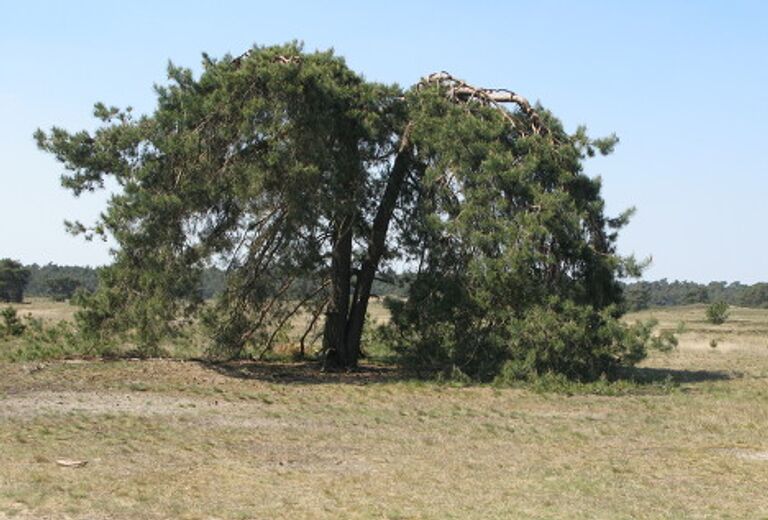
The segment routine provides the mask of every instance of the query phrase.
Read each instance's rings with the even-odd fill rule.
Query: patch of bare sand
[[[749,449],[736,448],[728,450],[729,453],[735,457],[744,460],[759,461],[768,462],[768,451],[749,450]]]
[[[252,403],[237,403],[211,398],[192,399],[178,396],[166,396],[152,393],[48,391],[39,391],[17,395],[13,395],[0,398],[0,419],[29,419],[39,416],[52,414],[56,415],[77,414],[91,415],[96,414],[126,414],[146,417],[173,416],[183,416],[188,419],[196,417],[212,425],[244,428],[281,426],[283,421],[261,417],[253,417],[248,410],[259,405]]]

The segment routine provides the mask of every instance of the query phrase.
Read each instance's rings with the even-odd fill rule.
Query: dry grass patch
[[[77,308],[66,301],[58,302],[48,298],[36,297],[26,299],[23,303],[2,304],[3,307],[8,306],[15,308],[20,316],[31,315],[33,318],[42,319],[48,322],[64,321],[72,321]]]
[[[371,366],[354,373],[321,373],[313,365],[240,363],[217,365],[167,360],[28,364],[0,364],[0,448],[4,456],[0,480],[0,518],[353,518],[758,518],[768,516],[768,440],[768,351],[758,333],[768,312],[739,323],[739,349],[701,348],[693,338],[707,330],[696,323],[694,311],[657,315],[666,327],[688,319],[680,350],[651,357],[637,373],[652,381],[669,379],[672,385],[630,388],[616,396],[550,394],[485,386],[458,387],[415,381],[388,367]],[[62,458],[88,460],[84,468],[62,468],[54,462]]]

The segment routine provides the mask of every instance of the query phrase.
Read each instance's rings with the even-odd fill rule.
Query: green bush
[[[25,316],[20,319],[17,315],[15,309],[8,307],[1,312],[2,318],[0,325],[0,359],[11,361],[31,361],[101,356],[109,353],[107,345],[88,341],[85,337],[80,334],[75,324],[65,321],[61,321],[51,324],[30,315]]]
[[[706,312],[707,319],[710,323],[718,325],[724,323],[728,319],[729,313],[729,306],[726,302],[718,301],[708,306]]]
[[[420,325],[417,316],[430,308],[426,304],[414,309],[404,302],[392,305],[393,319],[385,334],[403,365],[420,373],[436,372],[443,377],[466,376],[474,380],[487,381],[493,380],[502,384],[535,380],[546,374],[556,374],[569,380],[592,381],[613,374],[622,366],[632,366],[646,357],[649,349],[668,350],[676,347],[677,341],[672,332],[655,333],[656,322],[652,320],[629,325],[620,321],[611,306],[599,312],[590,306],[552,298],[546,305],[537,305],[505,323],[496,325],[486,316],[473,316],[457,313],[454,320],[426,318]]]
[[[392,362],[396,360],[395,354],[391,349],[386,337],[386,327],[373,323],[371,319],[367,319],[364,326],[361,342],[363,355],[370,360],[384,362]]]
[[[5,307],[0,313],[2,319],[2,323],[0,323],[0,337],[5,336],[19,336],[23,334],[26,328],[25,326],[18,317],[16,309],[12,307]]]

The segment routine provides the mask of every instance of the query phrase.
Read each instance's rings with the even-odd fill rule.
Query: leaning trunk
[[[344,219],[334,230],[334,245],[331,261],[331,302],[326,313],[323,347],[326,367],[349,368],[356,366],[361,353],[361,339],[372,286],[380,260],[385,250],[388,228],[410,165],[411,146],[410,125],[406,128],[383,195],[375,216],[367,251],[357,276],[353,294],[350,300],[352,265],[352,219]]]
[[[374,220],[367,252],[356,280],[355,293],[351,306],[348,326],[346,335],[347,349],[361,352],[361,340],[371,291],[380,260],[386,248],[386,239],[390,222],[404,183],[410,164],[411,145],[409,136],[411,127],[407,127],[405,132],[381,201]]]

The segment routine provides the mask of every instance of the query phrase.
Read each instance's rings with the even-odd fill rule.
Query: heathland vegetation
[[[304,518],[761,518],[768,515],[766,499],[768,447],[765,442],[768,365],[768,310],[735,308],[723,326],[707,322],[704,305],[652,309],[625,316],[626,321],[657,319],[659,328],[677,333],[679,347],[667,353],[655,351],[616,382],[575,383],[550,377],[513,388],[456,381],[424,381],[401,369],[366,359],[355,372],[322,372],[304,361],[235,361],[220,363],[185,359],[0,362],[0,441],[5,457],[0,477],[0,517],[23,518]],[[49,323],[72,317],[74,310],[65,303],[34,299],[17,308]],[[61,459],[87,463],[77,470],[56,465]],[[10,340],[0,338],[0,350],[9,348]]]
[[[73,233],[114,239],[114,263],[97,269],[0,261],[0,399],[0,443],[5,457],[0,475],[0,517],[145,518],[538,518],[762,517],[768,514],[766,465],[768,343],[768,294],[768,284],[653,282],[623,283],[640,275],[644,264],[616,253],[617,234],[632,214],[605,215],[600,182],[582,172],[585,159],[612,151],[617,138],[590,139],[583,127],[569,134],[553,114],[509,90],[480,88],[443,73],[429,75],[409,88],[367,81],[330,52],[306,53],[298,44],[255,48],[240,57],[204,58],[202,74],[169,65],[169,84],[156,87],[157,107],[149,116],[96,104],[97,130],[72,132],[59,128],[36,132],[37,144],[64,164],[63,186],[76,194],[118,186],[97,222],[67,224]]]

